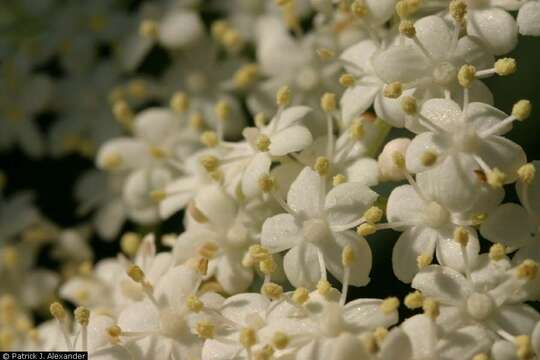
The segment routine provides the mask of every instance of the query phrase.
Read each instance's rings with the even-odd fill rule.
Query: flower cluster
[[[0,194],[0,350],[88,350],[91,359],[311,360],[394,359],[540,360],[540,314],[531,303],[540,300],[540,178],[535,174],[540,162],[528,159],[522,147],[504,135],[531,116],[531,101],[517,98],[508,114],[497,108],[484,78],[509,76],[517,71],[517,60],[505,56],[517,46],[519,35],[540,36],[540,0],[162,0],[128,7],[121,1],[47,1],[0,5],[7,21],[19,26],[0,40],[1,69],[0,78],[0,148],[18,146],[31,157],[77,154],[95,160],[95,166],[78,179],[74,193],[82,223],[64,230],[33,206],[33,193]],[[395,278],[411,287],[406,297],[354,298],[349,288],[366,286],[377,269],[371,247],[381,233],[395,234],[391,261]],[[120,245],[116,257],[101,258],[91,249],[94,236]],[[44,252],[62,266],[58,272],[44,268],[38,259]],[[168,59],[157,71],[143,71],[154,55]],[[44,111],[56,114],[44,133],[40,128]],[[163,232],[163,223],[175,220],[173,233]],[[506,194],[515,190],[520,204],[509,202]],[[0,190],[5,188],[7,176],[1,175]]]

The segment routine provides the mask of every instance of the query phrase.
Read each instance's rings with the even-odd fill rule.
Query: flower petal
[[[517,36],[518,28],[516,22],[512,16],[506,11],[496,7],[489,7],[484,9],[476,9],[468,13],[467,29],[468,35],[480,38],[494,55],[502,55],[507,53],[514,49],[518,41]]]
[[[282,156],[294,152],[301,151],[311,144],[313,140],[311,133],[305,126],[295,125],[287,128],[276,133],[271,136],[271,143],[269,149],[270,154],[274,156]]]
[[[410,283],[417,272],[418,272],[417,257],[421,255],[432,257],[436,246],[438,236],[437,232],[430,228],[418,226],[415,226],[405,231],[398,239],[394,246],[392,256],[392,263],[394,273],[399,280],[406,283]]]
[[[536,232],[535,227],[530,224],[527,211],[522,207],[516,204],[511,203],[507,203],[500,206],[490,213],[486,221],[484,221],[480,228],[482,236],[495,243],[500,243],[506,246],[519,248],[529,243],[534,239],[532,235]]]
[[[321,277],[320,268],[318,257],[317,248],[309,243],[300,243],[287,252],[284,258],[284,264],[283,264],[287,278],[293,286],[298,287],[314,288]]]
[[[334,187],[330,190],[325,199],[325,208],[327,220],[330,226],[342,226],[356,221],[360,219],[365,211],[374,203],[378,196],[377,194],[366,186],[360,183],[347,182]]]
[[[271,252],[276,253],[290,248],[302,242],[303,238],[300,225],[296,221],[295,217],[289,214],[279,214],[270,218],[266,219],[262,227],[261,236],[261,244]]]
[[[540,2],[536,1],[527,1],[519,10],[517,18],[517,22],[519,29],[520,34],[525,35],[536,36],[540,36]]]
[[[414,278],[412,282],[412,287],[421,291],[424,295],[435,299],[446,305],[460,305],[465,298],[474,290],[472,284],[460,273],[448,267],[435,265],[431,265],[420,271]]]
[[[300,215],[310,218],[317,218],[321,216],[323,209],[321,195],[321,188],[323,179],[321,179],[320,175],[308,167],[305,167],[294,182],[291,185],[287,195],[287,202],[291,209]]]

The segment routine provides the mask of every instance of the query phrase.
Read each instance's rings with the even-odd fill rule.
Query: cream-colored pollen
[[[360,333],[359,339],[366,350],[371,354],[376,354],[379,349],[377,342],[372,332],[365,332],[361,334]]]
[[[208,270],[208,265],[209,261],[208,258],[201,257],[199,258],[198,258],[195,264],[195,270],[200,274],[204,276],[207,274]]]
[[[321,156],[317,158],[315,162],[314,169],[320,176],[326,176],[328,173],[330,165],[330,162],[328,158],[323,156]]]
[[[535,164],[530,163],[524,165],[519,168],[517,172],[519,180],[523,183],[531,185],[530,184],[534,181],[535,177],[536,169],[534,165]]]
[[[527,119],[530,115],[532,111],[532,106],[529,100],[521,100],[514,104],[512,111],[512,116],[514,116],[517,120],[522,121]]]
[[[159,26],[156,21],[148,19],[144,19],[141,23],[139,27],[139,34],[144,37],[154,40],[155,39],[159,36]]]
[[[400,302],[398,298],[396,297],[390,297],[383,300],[379,307],[382,312],[387,315],[388,315],[394,312],[399,308]]]
[[[308,289],[301,287],[295,290],[292,296],[292,300],[297,304],[302,305],[308,301],[309,299],[309,293]]]
[[[253,84],[256,80],[259,72],[257,64],[247,64],[242,67],[235,73],[233,81],[236,87],[240,88],[244,88],[248,87]]]
[[[351,136],[353,139],[358,141],[363,139],[365,135],[365,131],[362,120],[360,119],[355,119],[351,124],[350,128]]]
[[[335,93],[331,93],[327,92],[322,95],[320,102],[321,108],[326,112],[332,112],[336,110],[337,106],[337,98]]]
[[[469,241],[469,233],[466,228],[460,226],[455,229],[453,235],[453,239],[463,247],[467,246],[467,245]]]
[[[497,74],[501,76],[507,76],[513,74],[517,71],[517,63],[515,59],[511,58],[502,58],[500,59],[499,59],[495,62],[494,67],[496,74]]]
[[[272,338],[272,344],[276,349],[280,350],[285,349],[288,345],[290,341],[289,337],[284,333],[279,331],[275,332]]]
[[[417,112],[417,102],[415,98],[411,96],[403,96],[401,100],[401,107],[404,112],[408,115],[415,115]]]
[[[250,246],[249,250],[248,250],[251,257],[257,262],[258,262],[262,261],[270,256],[269,251],[265,248],[262,246],[258,244]]]
[[[416,36],[416,30],[413,22],[409,20],[401,20],[400,24],[399,25],[399,30],[400,34],[404,35],[405,37],[412,38]]]
[[[216,105],[214,111],[219,120],[224,121],[228,120],[230,117],[232,109],[228,101],[224,100],[220,100]]]
[[[170,105],[171,109],[177,113],[182,113],[186,112],[189,108],[190,102],[189,103],[189,98],[186,93],[182,92],[178,92],[174,93],[170,100]]]
[[[206,242],[199,246],[197,250],[198,255],[199,255],[208,259],[210,259],[214,258],[219,249],[219,247],[213,242]]]
[[[204,126],[205,120],[202,114],[198,112],[196,112],[192,114],[189,119],[189,124],[192,129],[197,130],[201,130]]]
[[[256,147],[258,151],[265,152],[269,150],[271,144],[271,140],[270,139],[267,135],[263,134],[259,134],[256,139],[255,142]]]
[[[214,37],[215,38],[221,41],[222,41],[223,38],[228,29],[230,29],[230,24],[227,22],[223,20],[220,20],[213,22],[211,26],[211,32]]]
[[[269,275],[275,272],[277,268],[277,266],[275,262],[272,257],[273,256],[268,256],[268,257],[259,262],[259,268],[262,273],[266,275]]]
[[[333,50],[325,48],[321,48],[317,50],[317,53],[320,59],[324,61],[328,61],[333,59],[336,57],[336,53]]]
[[[116,343],[119,342],[119,338],[122,334],[122,329],[117,325],[112,325],[106,329],[106,333],[109,337],[109,338],[112,343]]]
[[[449,12],[452,17],[456,22],[456,23],[461,24],[464,22],[466,14],[467,14],[467,4],[462,0],[452,0],[449,5]]]
[[[127,270],[127,275],[134,281],[138,283],[143,283],[145,280],[145,275],[142,269],[137,265],[131,265]]]
[[[113,105],[112,110],[113,114],[118,121],[123,124],[130,124],[134,117],[134,114],[129,105],[125,100],[117,100]]]
[[[253,360],[269,360],[273,359],[274,351],[273,347],[271,345],[267,344],[257,351],[253,353]]]
[[[49,310],[52,316],[59,321],[62,321],[66,319],[66,313],[64,308],[59,302],[55,302],[50,305]]]
[[[358,226],[356,230],[357,234],[364,237],[374,234],[377,230],[376,226],[374,224],[368,223],[363,223]]]
[[[416,261],[418,269],[423,269],[431,264],[433,260],[432,256],[426,254],[422,254],[417,256]]]
[[[423,302],[424,298],[422,294],[418,291],[417,291],[410,293],[406,296],[404,300],[404,304],[407,308],[412,309],[416,309],[422,307]]]
[[[166,152],[157,146],[152,146],[154,145],[150,146],[149,146],[148,150],[151,156],[156,159],[162,159],[166,157]]]
[[[83,307],[77,307],[74,311],[74,317],[77,322],[81,325],[83,326],[87,326],[88,325],[90,316],[90,312],[87,308]]]
[[[431,167],[432,166],[436,163],[438,158],[437,154],[432,151],[428,150],[424,152],[423,152],[420,160],[423,166],[427,167]]]
[[[254,122],[257,128],[261,128],[267,125],[267,116],[262,112],[260,112],[255,115]]]
[[[283,288],[279,285],[275,283],[269,282],[263,285],[261,290],[262,294],[269,298],[273,300],[276,300],[280,298],[283,294]]]
[[[476,77],[476,68],[472,65],[463,65],[460,69],[458,73],[458,81],[461,86],[465,88],[469,88],[473,85],[472,84]]]
[[[246,348],[250,348],[257,343],[257,336],[255,330],[250,328],[244,328],[240,330],[239,339],[239,341],[242,346]]]
[[[195,329],[198,336],[203,339],[209,339],[213,338],[214,334],[215,328],[214,324],[208,320],[200,320],[196,325]]]
[[[351,12],[355,17],[360,18],[367,16],[369,14],[369,10],[367,6],[365,4],[363,0],[354,0],[354,1],[351,5]]]
[[[167,194],[164,190],[158,189],[154,190],[153,190],[149,193],[149,197],[156,203],[159,203],[164,200],[167,196]]]
[[[471,360],[489,360],[489,356],[487,354],[483,353],[478,353],[480,354],[476,354]]]
[[[83,275],[84,276],[90,276],[92,273],[93,269],[93,265],[91,261],[89,260],[85,261],[84,261],[79,265],[78,270],[79,274]]]
[[[471,220],[472,221],[474,225],[479,225],[483,223],[487,218],[487,214],[485,213],[476,213],[472,215]]]
[[[334,176],[332,181],[333,185],[333,186],[337,186],[341,184],[346,183],[347,179],[344,175],[340,174],[338,174]]]
[[[406,164],[405,155],[401,152],[397,151],[393,153],[392,154],[392,160],[395,166],[401,169],[405,170],[406,166]]]
[[[198,297],[194,295],[190,295],[186,300],[186,305],[189,310],[193,312],[198,313],[204,308],[204,304],[203,303]]]
[[[517,268],[516,274],[519,279],[525,279],[529,281],[534,280],[536,277],[538,270],[538,264],[534,261],[530,259],[525,259]]]
[[[440,312],[439,307],[439,302],[431,298],[427,298],[423,300],[422,308],[423,310],[425,315],[426,315],[432,319],[436,319],[439,315]]]
[[[497,168],[494,168],[486,174],[487,178],[487,182],[491,187],[495,189],[502,188],[505,182],[507,177],[506,174],[501,171]]]
[[[516,353],[516,354],[520,360],[524,360],[533,359],[534,357],[534,350],[533,350],[530,338],[528,335],[520,335],[515,337]]]
[[[364,212],[363,217],[368,223],[374,224],[380,222],[384,214],[383,210],[377,206],[373,206]]]
[[[504,258],[506,254],[506,250],[505,246],[499,243],[498,243],[491,245],[489,252],[489,258],[494,261],[498,261],[503,259]]]
[[[106,154],[103,159],[103,168],[107,170],[113,170],[118,168],[122,163],[122,156],[117,153],[112,152],[107,154]]]
[[[403,87],[401,83],[396,81],[389,84],[385,86],[383,93],[385,97],[393,99],[397,99],[401,96],[403,91]]]
[[[277,91],[276,96],[276,104],[279,106],[286,106],[290,103],[292,98],[292,94],[290,88],[287,86],[283,86]]]
[[[217,170],[220,164],[219,159],[212,155],[204,155],[199,158],[199,160],[200,164],[204,167],[206,171],[211,172]]]
[[[244,44],[244,41],[240,33],[234,29],[230,28],[225,31],[221,40],[226,49],[232,52],[235,52],[240,51]]]
[[[281,7],[287,6],[294,2],[294,0],[274,0],[277,6]]]
[[[389,332],[388,329],[387,329],[383,327],[378,327],[374,330],[373,335],[373,336],[379,348],[383,345],[382,344]]]
[[[353,86],[355,83],[355,79],[353,75],[346,73],[344,74],[342,74],[339,79],[339,83],[344,87],[348,87],[346,88]]]
[[[342,265],[345,267],[350,267],[354,262],[356,258],[356,255],[352,246],[348,245],[347,245],[343,248],[341,257],[342,259]]]
[[[327,296],[330,292],[332,288],[331,284],[326,280],[321,279],[317,284],[316,288],[318,293],[324,296]]]
[[[200,142],[209,148],[213,148],[217,146],[219,144],[219,140],[218,136],[215,131],[205,131],[201,134],[200,138]]]
[[[2,249],[1,256],[2,262],[4,266],[8,269],[13,270],[15,270],[19,263],[19,253],[16,247],[12,246],[6,246]]]
[[[275,178],[276,177],[267,174],[263,174],[258,180],[258,186],[260,190],[264,193],[269,193],[274,190],[276,185]]]

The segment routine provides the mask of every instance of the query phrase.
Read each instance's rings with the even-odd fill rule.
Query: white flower
[[[326,179],[306,166],[290,187],[287,197],[287,202],[284,206],[288,212],[267,219],[262,227],[261,244],[274,254],[289,249],[284,259],[284,266],[287,277],[294,286],[312,287],[322,278],[326,278],[326,268],[339,279],[343,280],[344,270],[341,259],[342,249],[347,246],[352,247],[355,259],[350,269],[350,284],[357,286],[364,285],[369,281],[369,273],[371,266],[371,252],[366,240],[352,232],[347,230],[363,222],[362,215],[377,198],[377,194],[361,183],[347,183],[339,185],[326,193],[325,186]]]
[[[517,22],[519,29],[520,34],[536,36],[540,36],[540,2],[535,0],[527,1],[520,7],[517,18]]]

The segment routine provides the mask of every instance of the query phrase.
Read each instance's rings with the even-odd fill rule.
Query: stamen
[[[384,340],[388,334],[389,333],[388,329],[387,329],[383,327],[377,327],[373,333],[374,338],[379,348],[381,347]]]
[[[536,169],[533,163],[529,163],[520,167],[517,172],[519,180],[523,183],[527,185],[529,185],[534,181],[535,177]]]
[[[157,39],[159,35],[159,26],[156,21],[148,19],[144,19],[141,23],[139,27],[139,34],[143,37],[153,40]]]
[[[275,300],[276,300],[280,299],[283,294],[283,288],[279,285],[275,283],[269,282],[267,282],[262,286],[261,291],[262,294],[270,299]]]
[[[292,296],[292,301],[299,305],[303,305],[305,303],[309,300],[309,292],[306,288],[300,287],[295,290]]]
[[[422,307],[424,311],[424,314],[431,318],[433,320],[434,320],[438,317],[440,313],[439,306],[439,302],[431,298],[425,298],[423,302]]]
[[[519,280],[520,279],[524,279],[530,281],[534,280],[537,274],[538,270],[538,264],[534,261],[529,259],[525,259],[517,268],[517,270],[516,274]]]
[[[275,332],[272,338],[272,344],[276,349],[281,350],[285,349],[285,348],[289,345],[290,341],[289,337],[284,333],[279,331],[276,332]]]
[[[460,85],[464,88],[469,88],[471,87],[473,82],[476,78],[476,68],[472,65],[463,65],[460,69],[458,73],[458,81]]]
[[[421,270],[425,268],[431,264],[433,260],[433,258],[431,255],[427,254],[422,254],[417,256],[416,261],[418,269]]]
[[[83,351],[87,351],[88,338],[88,333],[87,329],[89,322],[90,315],[90,311],[86,308],[82,307],[77,307],[74,312],[74,316],[77,322],[81,325],[82,337],[82,349]]]
[[[214,337],[215,327],[213,323],[208,320],[201,320],[196,324],[195,329],[196,332],[199,337],[203,339],[210,339]]]
[[[421,292],[417,291],[410,293],[405,297],[404,301],[404,305],[409,309],[413,310],[422,307],[424,298]]]
[[[347,245],[343,248],[342,255],[342,265],[344,268],[344,272],[341,295],[339,303],[343,306],[346,302],[349,284],[351,267],[355,260],[356,256],[353,249],[351,245]]]
[[[408,115],[412,116],[417,114],[417,102],[415,98],[411,96],[403,96],[401,100],[401,107],[404,112]]]
[[[498,243],[491,246],[489,252],[489,258],[493,261],[497,261],[501,260],[505,257],[506,253],[506,249],[504,245]]]
[[[189,108],[190,102],[189,103],[189,98],[186,93],[182,92],[175,92],[171,98],[169,104],[172,110],[179,114],[185,113]]]
[[[121,248],[123,252],[127,255],[131,257],[135,256],[140,245],[141,241],[141,237],[136,233],[132,232],[129,232],[122,235],[121,240]]]
[[[287,86],[283,86],[277,91],[276,96],[276,104],[280,107],[284,107],[290,104],[292,98],[292,94],[290,88]]]
[[[206,131],[201,134],[200,139],[201,143],[209,148],[213,148],[217,146],[218,145],[220,140],[216,132],[212,131]]]
[[[325,61],[329,61],[335,59],[336,55],[336,54],[333,50],[326,48],[321,48],[316,50],[317,54],[321,60]]]
[[[332,288],[331,284],[325,279],[321,279],[317,284],[316,288],[318,293],[323,296],[325,297],[328,296]]]
[[[532,359],[534,356],[534,350],[533,350],[530,338],[528,335],[520,335],[515,337],[516,353],[516,354],[520,360]]]
[[[393,99],[395,99],[399,98],[402,94],[403,90],[403,86],[400,82],[396,81],[389,84],[385,86],[383,93],[385,97]]]
[[[339,79],[339,83],[344,87],[348,88],[354,86],[355,82],[355,79],[353,75],[346,73],[347,74],[342,74]]]
[[[333,186],[337,186],[341,184],[346,183],[347,179],[344,175],[340,174],[338,174],[333,177]]]
[[[391,314],[397,310],[400,304],[399,298],[395,297],[390,297],[383,300],[379,307],[382,312],[387,315]]]
[[[55,302],[50,305],[49,309],[51,314],[57,321],[58,327],[59,327],[67,347],[71,352],[73,349],[73,345],[69,337],[66,320],[67,316],[63,306],[59,302]]]

